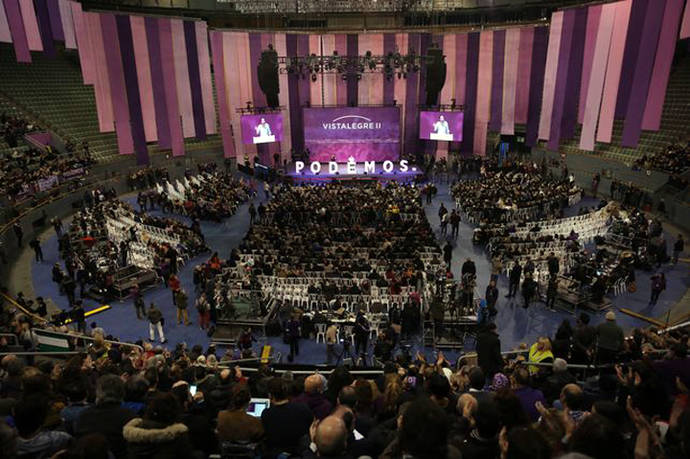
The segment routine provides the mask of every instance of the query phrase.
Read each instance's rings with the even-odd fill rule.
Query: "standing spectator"
[[[22,247],[23,232],[22,226],[18,223],[14,223],[13,225],[13,229],[15,236],[17,240],[17,245],[18,247]]]
[[[63,232],[63,224],[61,219],[57,216],[56,216],[51,219],[51,223],[55,231],[58,238],[62,236]]]
[[[623,345],[624,335],[622,328],[618,326],[615,320],[615,314],[612,310],[605,314],[606,321],[596,327],[596,333],[598,340],[597,345],[598,363],[609,363],[615,360]]]
[[[501,371],[503,367],[503,360],[500,348],[500,339],[497,330],[496,324],[492,322],[485,327],[483,327],[477,337],[476,347],[477,361],[479,366],[487,377],[490,378],[495,374]]]
[[[677,264],[680,255],[684,250],[684,238],[682,234],[679,234],[678,237],[674,243],[673,247],[673,251],[672,262],[674,265]]]
[[[250,218],[250,224],[253,224],[255,220],[256,214],[256,210],[252,201],[251,203],[250,201],[248,211]]]
[[[360,309],[356,317],[355,322],[354,334],[355,338],[355,352],[361,359],[366,360],[366,357],[368,349],[368,339],[370,331],[370,326],[363,309]]]
[[[187,308],[188,306],[188,298],[186,292],[180,288],[175,295],[175,304],[177,311],[177,318],[178,324],[182,324],[183,320],[186,326],[190,325]]]
[[[196,302],[196,308],[198,312],[199,316],[199,325],[202,330],[206,330],[210,325],[210,307],[205,292],[202,292],[198,298]]]
[[[597,174],[595,174],[592,180],[591,187],[592,196],[596,198],[598,190],[599,183],[600,185],[601,176],[598,172]]]
[[[34,250],[35,254],[35,258],[36,262],[43,262],[44,259],[42,250],[40,242],[38,238],[37,237],[33,237],[29,242],[29,246]]]
[[[163,330],[163,316],[160,310],[156,307],[155,303],[151,302],[147,315],[150,323],[149,326],[149,336],[151,342],[155,341],[155,335],[154,330],[157,329],[158,333],[161,343],[165,343],[166,341]]]
[[[327,364],[332,364],[335,356],[335,346],[337,339],[337,326],[332,323],[327,329],[325,334],[326,346],[326,350]]]
[[[443,219],[443,216],[448,213],[448,211],[446,207],[445,207],[443,203],[442,202],[438,212],[439,220],[440,221],[444,220]]]
[[[141,291],[137,283],[132,287],[131,292],[136,313],[138,319],[142,319],[146,314],[145,305]]]
[[[549,273],[551,277],[552,277],[556,276],[559,272],[560,270],[558,257],[554,256],[556,255],[552,251],[547,259],[547,264]]]
[[[555,310],[555,303],[557,295],[558,286],[558,282],[557,277],[553,276],[548,280],[546,299],[546,307],[551,310]]]
[[[168,283],[168,287],[171,289],[172,295],[173,304],[176,304],[176,300],[177,294],[181,287],[181,283],[178,277],[174,273],[169,276]]]
[[[581,313],[577,320],[575,329],[573,334],[572,347],[572,363],[582,364],[590,362],[592,352],[596,339],[596,331],[593,327],[589,325],[590,319],[589,315],[586,313]]]
[[[517,260],[514,265],[511,269],[509,273],[509,291],[506,297],[511,298],[515,296],[518,290],[521,276],[522,272],[522,268]]]
[[[498,297],[498,290],[496,286],[496,281],[492,279],[489,283],[486,289],[485,293],[485,297],[488,309],[489,315],[491,317],[497,315],[496,305]]]
[[[301,332],[300,322],[298,321],[297,313],[293,313],[290,320],[288,321],[286,329],[286,336],[290,346],[290,353],[287,359],[291,362],[293,361],[295,356],[299,354],[299,340]]]
[[[447,234],[447,228],[449,221],[449,216],[447,212],[440,216],[440,228],[442,236]]]
[[[537,288],[537,284],[530,275],[526,275],[522,285],[522,293],[524,301],[523,308],[527,309],[529,306],[536,293]]]
[[[443,248],[443,257],[444,261],[447,265],[447,266],[449,270],[451,266],[452,256],[453,246],[448,241],[445,246]]]
[[[523,366],[516,369],[510,377],[514,393],[518,398],[525,412],[529,417],[532,422],[537,421],[539,417],[539,413],[535,405],[538,401],[545,405],[546,401],[545,398],[541,390],[535,389],[531,386],[531,379],[528,369]]]
[[[653,306],[657,304],[658,299],[662,291],[666,289],[666,281],[664,273],[655,273],[651,278],[651,295],[650,299],[649,306]]]
[[[81,299],[74,302],[72,311],[71,312],[71,317],[77,328],[77,331],[81,333],[86,333],[85,313]]]
[[[451,236],[455,239],[457,239],[459,232],[459,224],[461,220],[460,213],[456,210],[458,209],[453,209],[453,210],[450,217],[450,222],[452,230]]]
[[[68,302],[70,306],[75,303],[75,296],[76,284],[74,280],[71,276],[68,275],[63,277],[62,282],[62,286],[66,295],[68,299]]]

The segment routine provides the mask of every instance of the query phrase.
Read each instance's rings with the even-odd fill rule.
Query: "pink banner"
[[[239,89],[240,85],[240,72],[236,71],[239,37],[242,34],[238,32],[222,32],[222,36],[224,59],[224,65],[225,83],[228,114],[233,134],[235,155],[239,163],[242,161],[243,149],[241,138],[241,129],[238,116],[235,111],[238,107],[243,106],[244,102],[240,100],[241,97]]]
[[[111,98],[119,153],[127,155],[134,153],[134,147],[127,99],[126,84],[124,79],[123,66],[118,36],[115,15],[106,13],[96,14],[100,19],[105,60],[110,87]]]
[[[279,82],[281,90],[279,94],[279,101],[281,106],[286,108],[282,110],[283,116],[283,139],[280,144],[281,149],[280,151],[282,160],[291,160],[289,153],[292,147],[289,108],[289,99],[287,74],[283,73],[279,73]],[[285,33],[276,33],[275,38],[275,49],[279,56],[286,56],[286,37]],[[326,45],[328,36],[324,36],[324,54],[331,54],[327,50]],[[329,93],[327,81],[324,79],[326,98]],[[334,85],[330,92],[334,98]]]
[[[337,103],[336,84],[337,74],[328,73],[323,75],[324,100],[324,104],[328,106],[336,105]],[[323,56],[332,56],[333,52],[335,49],[335,35],[331,34],[326,35],[322,35]],[[285,85],[280,87],[287,87],[287,79]]]
[[[596,5],[589,7],[587,20],[585,44],[583,60],[582,75],[579,95],[578,116],[578,122],[583,124],[585,110],[586,100],[592,68],[592,64],[597,37],[603,5]]]
[[[11,30],[10,32],[9,23],[5,11],[5,9],[2,1],[0,0],[0,42],[8,43],[12,43]]]
[[[444,34],[442,37],[442,47],[443,53],[446,57],[446,64],[447,68],[446,75],[446,81],[441,91],[439,100],[440,104],[451,104],[454,97],[455,85],[456,59],[454,58],[456,54],[456,34]],[[436,155],[437,159],[447,158],[450,145],[450,142],[437,142]]]
[[[376,72],[366,74],[363,77],[362,82],[366,78],[368,81],[368,91],[367,104],[382,105],[384,96],[383,83],[385,77],[383,73]],[[368,37],[368,42],[369,46],[367,50],[371,51],[373,55],[383,55],[384,39],[383,34],[370,34]],[[360,94],[363,93],[360,86]]]
[[[516,98],[520,37],[521,33],[519,28],[507,29],[505,42],[504,65],[503,95],[502,104],[501,133],[510,135],[514,134]]]
[[[686,3],[681,27],[679,37],[680,39],[684,39],[690,37],[690,4]]]
[[[173,46],[176,88],[178,101],[180,109],[180,114],[182,119],[183,135],[186,138],[195,136],[195,131],[193,109],[188,65],[186,44],[185,40],[184,27],[182,20],[176,19],[171,19],[171,26]]]
[[[615,20],[616,4],[612,3],[603,6],[599,30],[597,36],[592,65],[592,70],[590,80],[588,87],[584,117],[580,139],[580,149],[590,151],[594,150],[595,131],[597,123],[605,77],[612,32]]]
[[[96,80],[94,86],[97,112],[99,120],[100,132],[111,132],[115,130],[113,109],[110,85],[106,63],[100,17],[99,13],[82,13],[88,30],[90,46],[90,52],[94,59],[94,68]]]
[[[65,47],[68,49],[77,49],[77,42],[75,34],[75,21],[73,16],[74,4],[78,2],[72,2],[68,0],[58,0],[58,4],[60,13],[60,18],[65,40]],[[79,10],[81,13],[81,4],[79,4]]]
[[[666,92],[675,49],[676,37],[681,11],[683,7],[683,0],[667,0],[652,74],[649,91],[642,122],[642,129],[649,130],[659,130],[664,100]]]
[[[402,107],[401,112],[400,124],[403,128],[406,126],[405,119],[406,113],[405,104],[407,93],[407,79],[397,78],[394,81],[394,99],[398,105]],[[408,34],[404,33],[400,33],[395,35],[396,48],[401,52],[408,49],[409,39]],[[402,138],[405,138],[406,133],[402,131]]]
[[[157,141],[157,127],[155,115],[155,108],[153,96],[152,81],[146,31],[144,17],[140,16],[130,16],[131,28],[134,47],[134,57],[136,65],[138,87],[146,142],[152,142]]]
[[[347,82],[341,78],[341,75],[337,75],[336,83],[337,105],[346,106],[347,104]],[[339,56],[347,56],[347,35],[343,34],[335,34],[335,49],[338,53]]]
[[[94,85],[97,79],[94,58],[92,54],[92,46],[89,34],[88,25],[80,3],[74,2],[68,2],[71,8],[70,15],[73,19],[75,36],[78,47],[79,58],[82,74],[84,84],[90,85]],[[63,16],[61,12],[61,21]]]
[[[214,70],[215,85],[216,89],[220,123],[220,133],[222,138],[224,155],[226,158],[235,156],[235,151],[230,124],[226,94],[222,34],[221,32],[210,31],[211,48]]]
[[[253,96],[252,77],[250,48],[249,39],[249,33],[242,33],[239,35],[238,58],[237,63],[239,64],[240,72],[240,95],[242,101],[253,101]],[[253,159],[258,153],[256,144],[243,144],[242,146],[245,154],[249,155],[249,160],[253,165]]]
[[[454,96],[456,100],[456,104],[461,105],[465,104],[465,96],[467,65],[467,49],[468,35],[465,33],[455,34],[456,40],[456,48],[455,81]]]
[[[493,31],[488,30],[480,32],[479,55],[478,68],[477,103],[475,119],[475,132],[473,150],[474,154],[485,156],[486,150],[486,145],[488,124],[490,113],[491,92],[492,84],[493,39]]]
[[[612,34],[605,79],[597,132],[596,139],[599,142],[610,143],[612,134],[614,117],[622,68],[623,56],[624,52],[630,14],[632,6],[632,0],[626,0],[615,3],[616,11]]]
[[[178,99],[175,66],[175,56],[173,48],[172,20],[161,18],[159,21],[159,35],[162,67],[163,73],[166,77],[163,82],[171,137],[171,146],[173,156],[180,156],[184,155],[184,139]]]
[[[323,101],[322,93],[323,83],[322,74],[317,74],[317,78],[315,82],[310,80],[310,96],[311,104],[315,106],[322,105]],[[321,56],[321,36],[317,34],[313,34],[309,36],[309,55]],[[306,78],[311,78],[311,75],[307,75]]]
[[[515,102],[515,122],[522,124],[526,124],[528,115],[529,99],[531,71],[532,53],[534,38],[534,27],[526,27],[520,29],[520,39],[518,55],[518,72]]]
[[[562,31],[563,21],[563,11],[553,13],[551,22],[545,70],[541,113],[538,134],[538,139],[548,140],[550,132],[557,74],[558,61]]]
[[[29,48],[32,51],[43,51],[43,47],[39,30],[33,2],[32,0],[19,0],[19,4]]]
[[[211,69],[209,49],[209,40],[207,26],[206,22],[198,20],[195,24],[195,29],[197,45],[198,60],[200,72],[203,108],[205,120],[205,128],[208,135],[216,134],[216,116],[213,95],[213,89],[210,69]]]

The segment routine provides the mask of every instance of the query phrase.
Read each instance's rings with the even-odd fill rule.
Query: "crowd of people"
[[[186,184],[184,199],[172,195],[166,191],[169,180],[159,182],[158,186],[147,192],[140,192],[137,198],[138,203],[148,202],[153,206],[158,206],[165,211],[179,214],[202,220],[210,220],[218,222],[233,215],[241,204],[249,199],[251,191],[249,186],[245,180],[236,178],[233,174],[225,172],[206,172],[197,176],[190,175],[184,179]]]
[[[205,458],[214,453],[229,458],[233,457],[436,458],[537,458],[580,457],[597,459],[628,458],[686,458],[690,452],[690,359],[687,355],[690,339],[687,328],[659,334],[655,329],[636,329],[627,340],[611,312],[602,325],[591,327],[588,314],[581,314],[573,327],[566,318],[552,337],[540,337],[532,344],[501,355],[499,334],[492,323],[483,328],[477,338],[477,352],[450,363],[441,352],[429,359],[423,354],[400,353],[385,361],[382,370],[357,374],[342,365],[327,376],[319,372],[301,376],[269,364],[242,370],[234,362],[232,353],[219,354],[215,346],[187,348],[182,342],[170,351],[146,342],[116,343],[97,326],[89,332],[94,341],[84,351],[64,361],[46,360],[27,361],[16,355],[5,355],[0,362],[0,452],[3,458]],[[17,332],[23,346],[31,348],[31,319],[3,304],[3,332]],[[585,372],[572,363],[608,364]],[[1,348],[12,353],[5,342]],[[265,405],[259,414],[256,405]]]
[[[571,176],[566,171],[560,179],[551,176],[545,163],[538,165],[534,163],[516,163],[509,167],[500,168],[495,164],[488,162],[481,169],[480,177],[476,180],[461,181],[453,185],[452,193],[458,202],[459,207],[468,217],[477,222],[495,223],[523,219],[528,216],[531,220],[541,220],[561,215],[562,209],[579,200],[582,190],[574,184]]]
[[[108,297],[115,296],[112,290],[115,273],[121,268],[132,265],[155,269],[159,277],[165,281],[173,274],[177,272],[185,257],[190,257],[207,250],[197,220],[189,228],[178,220],[151,216],[134,210],[130,205],[117,199],[114,190],[96,190],[85,193],[85,207],[76,213],[67,230],[59,219],[53,219],[52,223],[58,236],[59,252],[64,261],[64,270],[58,263],[53,267],[52,277],[73,305],[76,296],[75,291],[78,285],[81,298],[91,286],[95,286]],[[159,229],[163,234],[158,237],[150,228]],[[144,253],[144,259],[134,256],[134,248],[137,255]]]
[[[647,170],[656,170],[673,175],[682,174],[690,167],[690,142],[680,142],[667,146],[664,150],[648,155],[646,154],[635,161],[635,166]]]
[[[73,171],[86,168],[93,163],[87,144],[81,151],[77,151],[74,145],[68,142],[65,146],[65,153],[60,153],[49,145],[43,150],[35,148],[19,148],[19,142],[27,132],[37,131],[38,127],[19,117],[9,116],[4,112],[0,116],[0,134],[13,151],[0,157],[0,191],[5,194],[11,199],[15,199],[24,193],[31,194],[35,192],[39,181],[53,176],[57,177],[63,174],[69,174]],[[58,182],[49,184],[53,186]]]

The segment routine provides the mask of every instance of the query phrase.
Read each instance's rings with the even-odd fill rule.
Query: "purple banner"
[[[388,160],[397,161],[400,155],[400,113],[398,107],[381,107],[377,108],[305,108],[303,112],[304,122],[304,135],[306,147],[311,151],[310,161],[328,162],[334,158],[339,162],[345,162],[352,158],[356,161],[375,161],[380,162]]]
[[[246,144],[257,144],[277,142],[282,141],[283,127],[283,123],[282,114],[259,114],[257,115],[245,115],[241,116],[242,141]]]
[[[462,141],[463,122],[464,118],[464,112],[441,112],[421,111],[420,116],[419,133],[420,139],[443,141]]]

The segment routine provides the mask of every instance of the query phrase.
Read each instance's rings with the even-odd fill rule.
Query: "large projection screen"
[[[397,161],[400,156],[400,114],[399,107],[344,107],[340,108],[303,108],[305,146],[310,152],[310,161],[328,162],[334,158],[338,162],[346,162],[351,158],[358,162],[365,161],[381,162],[386,160]]]
[[[464,112],[454,112],[422,111],[419,118],[419,135],[420,139],[443,141],[462,141],[463,122]]]

